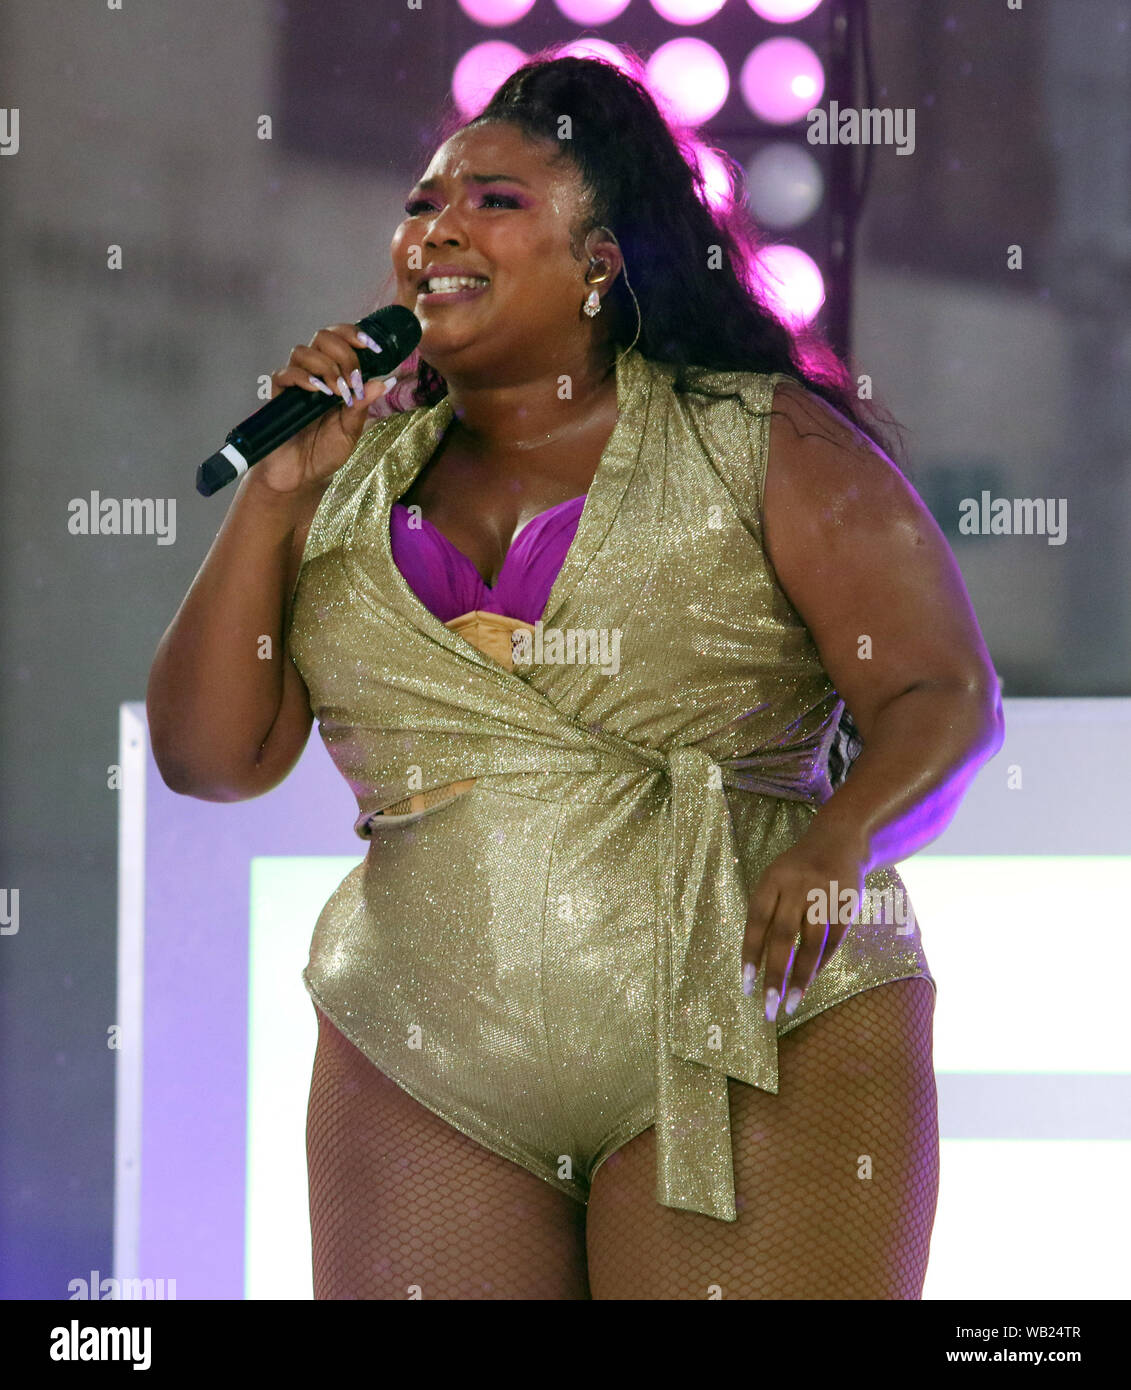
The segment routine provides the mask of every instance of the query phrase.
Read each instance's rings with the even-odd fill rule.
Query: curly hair
[[[815,326],[793,329],[774,313],[759,277],[757,255],[768,243],[746,207],[744,170],[722,150],[716,150],[731,175],[731,194],[717,210],[709,204],[692,133],[670,125],[643,81],[643,63],[630,49],[623,50],[632,73],[599,58],[555,57],[552,46],[535,55],[502,83],[479,114],[469,120],[453,114],[441,124],[436,147],[460,131],[491,122],[508,122],[534,141],[557,147],[554,159],[572,159],[581,176],[588,203],[569,233],[575,257],[586,231],[600,226],[615,232],[639,307],[639,319],[623,274],[616,277],[606,297],[610,342],[620,348],[634,340],[643,357],[677,366],[673,390],[716,396],[700,379],[707,372],[788,373],[839,412],[900,465],[887,426],[901,432],[898,423],[858,397],[849,367]],[[830,756],[830,776],[834,787],[842,783],[862,746],[850,714],[845,709]],[[432,406],[448,392],[444,378],[419,355],[411,405]],[[560,137],[567,116],[569,139]]]

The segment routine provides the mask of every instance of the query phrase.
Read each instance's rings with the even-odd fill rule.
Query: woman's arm
[[[954,557],[932,515],[894,465],[845,418],[810,393],[786,381],[776,389],[763,508],[763,544],[782,588],[812,635],[827,673],[851,712],[865,745],[847,780],[819,810],[804,837],[770,866],[752,894],[744,961],[757,965],[768,942],[765,987],[783,992],[788,970],[792,989],[803,991],[840,943],[851,920],[836,921],[835,902],[828,923],[809,923],[810,890],[853,887],[859,893],[870,869],[908,857],[945,830],[978,768],[1001,747],[1004,730],[998,681]],[[803,939],[790,972],[789,954],[799,927]],[[787,997],[787,1012],[794,1013],[799,999]]]
[[[261,795],[284,779],[304,749],[313,718],[306,689],[283,644],[290,599],[305,538],[325,485],[283,495],[264,486],[254,470],[243,477],[217,536],[177,614],[158,645],[148,682],[147,707],[152,750],[163,779],[172,790],[212,801],[232,801]],[[264,638],[270,638],[270,655],[265,657]]]
[[[226,517],[186,597],[161,640],[151,668],[147,693],[147,711],[154,758],[166,784],[176,791],[212,801],[232,801],[258,796],[281,782],[301,756],[313,719],[307,689],[284,644],[293,592],[307,532],[333,474],[349,459],[366,425],[370,406],[385,393],[393,379],[362,381],[356,349],[372,345],[353,324],[337,324],[316,333],[310,345],[296,345],[285,368],[272,373],[272,399],[291,385],[333,396],[336,382],[341,401],[270,453],[242,477]]]

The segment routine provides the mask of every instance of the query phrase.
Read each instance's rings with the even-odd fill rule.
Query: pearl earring
[[[592,289],[583,303],[583,310],[588,317],[593,318],[601,311],[602,306],[600,296],[596,289]],[[591,257],[589,262],[590,270],[599,265],[603,268],[604,273],[598,277],[595,282],[590,279],[590,272],[586,273],[585,279],[586,283],[601,283],[609,278],[609,270],[608,263],[603,259]]]

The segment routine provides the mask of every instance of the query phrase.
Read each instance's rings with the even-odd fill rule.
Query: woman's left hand
[[[792,1016],[819,969],[832,957],[859,913],[866,863],[864,848],[847,833],[821,830],[815,824],[800,840],[775,859],[764,872],[749,897],[747,925],[742,955],[744,993],[750,994],[765,951],[766,1017],[774,1022],[783,996],[786,1014]],[[801,939],[795,953],[795,941],[800,931]],[[854,890],[854,896],[843,897],[848,889]]]

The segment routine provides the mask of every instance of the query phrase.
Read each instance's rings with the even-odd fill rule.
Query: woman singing
[[[366,855],[322,909],[304,976],[320,1024],[306,1130],[316,1299],[920,1299],[938,1191],[938,1131],[932,1053],[934,983],[895,864],[938,836],[1002,735],[999,686],[955,561],[930,513],[868,431],[844,364],[818,375],[744,270],[738,214],[713,214],[682,144],[639,81],[595,59],[530,61],[503,84],[482,114],[445,138],[411,191],[390,249],[398,299],[423,325],[412,408],[397,410],[358,374],[358,330],[338,323],[294,350],[273,385],[337,392],[342,403],[250,470],[154,661],[147,700],[154,753],[170,788],[212,801],[256,797],[277,785],[300,758],[313,721],[356,796]]]

